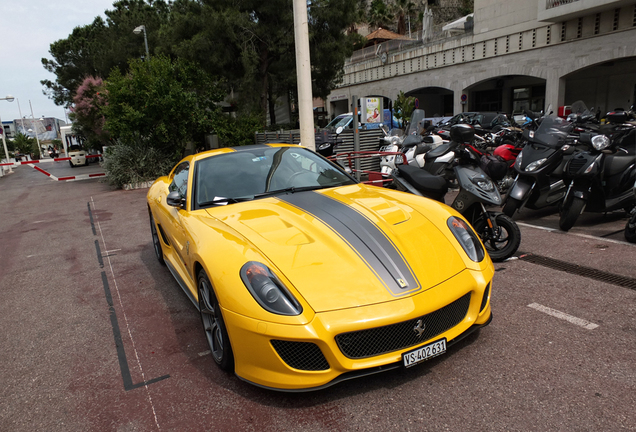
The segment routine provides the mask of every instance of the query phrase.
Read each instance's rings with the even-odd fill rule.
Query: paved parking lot
[[[218,370],[209,355],[197,312],[165,268],[158,264],[152,252],[144,190],[118,191],[97,179],[68,182],[54,181],[31,167],[20,167],[0,180],[3,205],[0,211],[0,321],[3,331],[0,337],[0,431],[166,431],[236,430],[259,431],[300,430],[312,431],[461,430],[494,431],[559,430],[636,430],[636,246],[623,241],[624,214],[585,215],[570,233],[558,232],[558,215],[526,211],[515,217],[521,223],[522,241],[519,258],[496,265],[492,302],[494,320],[478,334],[450,348],[448,354],[411,369],[394,371],[340,384],[326,390],[302,394],[279,393],[256,388]]]

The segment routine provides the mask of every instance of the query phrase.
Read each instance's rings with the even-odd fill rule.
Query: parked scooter
[[[626,123],[628,115],[625,111],[607,114],[608,120],[615,126],[611,128],[611,140],[607,135],[591,133],[581,133],[580,142],[589,146],[587,151],[577,152],[568,162],[564,168],[564,174],[571,182],[560,209],[559,228],[566,231],[572,228],[582,211],[599,212],[607,212],[622,209],[630,210],[636,203],[636,199],[633,192],[633,186],[636,179],[636,126]]]
[[[521,239],[521,233],[516,223],[509,217],[500,212],[488,211],[485,206],[501,206],[502,200],[495,184],[479,166],[479,159],[466,144],[472,142],[474,129],[468,125],[459,124],[453,126],[450,131],[451,141],[448,145],[456,156],[457,164],[454,169],[459,191],[451,206],[465,217],[481,238],[490,256],[493,261],[502,261],[512,256],[518,249]],[[448,183],[444,177],[432,174],[417,167],[405,164],[398,164],[392,176],[396,188],[443,202],[448,189]]]
[[[380,151],[394,153],[399,152],[403,153],[408,164],[421,168],[425,166],[425,155],[431,150],[441,145],[443,141],[441,137],[429,133],[423,130],[423,125],[425,114],[423,110],[417,109],[413,112],[405,134],[399,129],[391,129],[389,132],[384,126],[385,137],[381,138],[381,142]],[[381,172],[389,176],[395,168],[396,163],[402,163],[401,159],[402,155],[386,155],[381,158]]]
[[[516,159],[514,166],[517,176],[506,197],[502,211],[511,218],[514,213],[524,207],[532,209],[539,209],[558,204],[565,195],[567,186],[563,179],[564,157],[570,155],[574,152],[575,138],[570,135],[574,125],[564,119],[551,115],[542,118],[540,125],[535,118],[536,130],[529,128],[524,130],[523,137],[527,142]]]

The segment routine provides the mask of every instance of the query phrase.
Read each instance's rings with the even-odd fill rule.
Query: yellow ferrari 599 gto
[[[219,149],[188,156],[176,165],[169,175],[156,180],[147,194],[152,239],[158,260],[165,265],[200,312],[204,330],[214,361],[225,371],[234,371],[239,378],[258,386],[285,391],[304,391],[327,387],[341,381],[399,367],[410,367],[446,352],[448,346],[491,322],[490,296],[494,267],[479,238],[459,213],[441,203],[407,193],[360,183],[337,165],[299,145],[269,144]]]

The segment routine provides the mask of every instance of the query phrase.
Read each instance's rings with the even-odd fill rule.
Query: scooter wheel
[[[580,198],[575,197],[571,197],[571,199],[566,199],[562,204],[560,209],[560,213],[559,226],[561,230],[566,231],[570,230],[574,225],[579,216],[583,211],[586,205],[586,201]]]
[[[488,253],[493,261],[500,262],[512,256],[517,250],[521,241],[521,233],[519,228],[515,221],[510,217],[500,213],[495,216],[495,221],[497,225],[497,229],[493,232],[489,227],[484,216],[474,223],[474,227],[485,246]]]

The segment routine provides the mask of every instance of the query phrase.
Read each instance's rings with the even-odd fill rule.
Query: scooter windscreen
[[[535,131],[528,131],[528,138],[530,142],[543,144],[553,148],[560,147],[571,131],[573,127],[571,123],[562,118],[551,115],[543,117],[543,118],[537,130]]]

